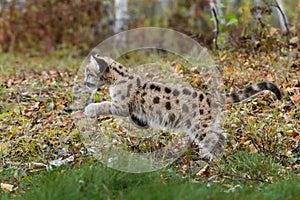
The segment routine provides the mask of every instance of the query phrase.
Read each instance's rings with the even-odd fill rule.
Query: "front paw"
[[[97,117],[97,106],[93,103],[89,104],[89,105],[85,107],[84,113],[86,117],[93,118]]]

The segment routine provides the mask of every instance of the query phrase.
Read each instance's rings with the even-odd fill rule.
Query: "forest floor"
[[[284,46],[268,45],[271,41],[266,41],[256,50],[248,46],[234,50],[223,51],[214,57],[220,70],[223,91],[230,92],[261,81],[269,81],[277,84],[281,91],[283,98],[277,101],[273,94],[266,92],[239,104],[226,105],[222,119],[222,128],[227,131],[226,153],[215,165],[197,166],[195,160],[188,155],[180,158],[169,166],[154,172],[141,174],[132,174],[107,168],[90,154],[81,140],[73,115],[65,111],[74,100],[72,90],[79,67],[84,58],[76,53],[71,54],[67,51],[57,52],[47,56],[26,54],[1,54],[0,73],[0,166],[1,200],[8,199],[152,199],[261,199],[300,199],[300,53],[296,46]],[[185,79],[195,87],[201,88],[202,78],[200,73],[176,60],[165,59],[160,62],[174,74]],[[107,89],[97,91],[98,100],[108,99]],[[143,145],[137,146],[129,142],[127,145],[145,149]],[[52,163],[65,163],[56,166]]]

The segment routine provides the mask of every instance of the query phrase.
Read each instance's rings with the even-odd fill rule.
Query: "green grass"
[[[2,53],[0,60],[0,77],[4,79],[13,77],[18,76],[20,77],[28,75],[30,72],[33,73],[40,72],[46,70],[69,70],[73,69],[78,70],[79,67],[84,58],[84,57],[80,55],[78,51],[74,49],[72,50],[59,50],[45,55],[37,53],[22,53],[18,52],[12,53]]]
[[[54,200],[99,199],[177,199],[267,199],[300,199],[300,179],[293,176],[289,176],[283,181],[273,184],[267,184],[257,183],[252,185],[238,183],[230,185],[226,185],[205,180],[196,181],[175,177],[170,175],[163,179],[159,178],[161,173],[167,172],[167,170],[141,174],[131,174],[120,172],[106,168],[99,164],[94,165],[89,165],[79,166],[72,168],[68,168],[58,169],[37,175],[30,180],[30,189],[25,193],[15,197],[16,200],[30,200],[34,199],[45,200]]]

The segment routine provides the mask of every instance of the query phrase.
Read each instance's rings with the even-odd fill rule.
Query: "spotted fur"
[[[186,131],[191,141],[192,141],[200,147],[202,157],[210,160],[222,156],[224,150],[225,138],[218,128],[214,126],[216,121],[216,109],[219,104],[234,103],[242,101],[265,90],[271,90],[279,100],[281,97],[280,91],[276,85],[267,82],[263,82],[249,86],[242,90],[228,94],[214,95],[209,94],[188,85],[180,84],[158,82],[145,80],[136,74],[130,73],[128,69],[110,58],[97,56],[90,56],[90,61],[86,67],[84,84],[92,90],[94,90],[104,85],[110,85],[110,95],[113,101],[106,101],[99,103],[92,103],[85,107],[85,115],[88,117],[94,117],[105,114],[118,115],[116,116],[128,117],[138,128],[147,128],[152,127],[165,128],[177,131]]]

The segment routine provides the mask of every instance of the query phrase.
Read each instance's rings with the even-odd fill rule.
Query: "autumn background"
[[[300,199],[300,50],[300,5],[298,1],[276,0],[213,1],[205,0],[153,0],[149,1],[127,0],[122,1],[90,0],[73,1],[63,0],[0,0],[0,7],[0,103],[0,200],[9,199],[198,199]],[[222,89],[227,92],[236,90],[250,84],[265,80],[276,83],[284,96],[279,102],[269,93],[264,93],[243,103],[225,106],[222,122],[223,129],[227,131],[226,152],[223,158],[214,165],[199,165],[192,151],[166,168],[155,172],[142,174],[131,174],[110,169],[94,158],[82,143],[73,116],[66,110],[74,99],[72,90],[80,64],[92,48],[110,36],[122,31],[134,28],[150,26],[163,27],[179,31],[188,35],[207,48],[215,60],[222,76]],[[174,58],[163,58],[160,63],[174,75],[178,75],[195,87],[202,88],[201,75],[198,71],[183,64]],[[148,151],[154,144],[142,141],[137,143],[135,138],[125,136],[127,148],[137,151]],[[107,89],[100,89],[94,98],[98,101],[109,99]],[[110,117],[99,119],[99,123],[109,124]],[[160,58],[148,56],[141,56],[146,61]],[[130,63],[132,56],[126,56],[123,64]],[[163,133],[161,139],[167,139]]]

